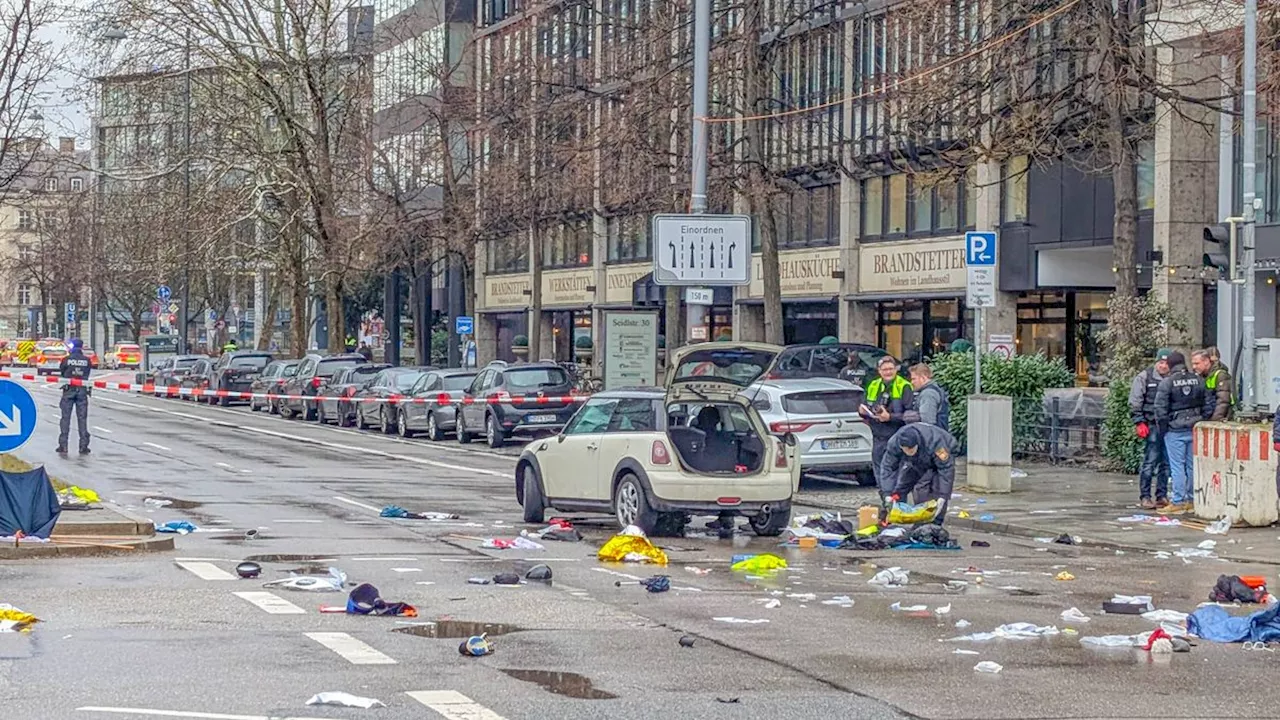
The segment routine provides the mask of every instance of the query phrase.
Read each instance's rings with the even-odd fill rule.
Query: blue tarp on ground
[[[1280,639],[1280,603],[1276,603],[1265,609],[1246,616],[1235,617],[1219,606],[1207,606],[1197,609],[1188,616],[1187,624],[1188,632],[1204,639],[1216,642],[1272,642]]]
[[[61,510],[58,498],[45,470],[41,467],[24,473],[0,472],[0,536],[13,536],[20,530],[24,535],[47,539],[53,530]]]

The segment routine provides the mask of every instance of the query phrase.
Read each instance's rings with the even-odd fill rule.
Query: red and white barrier
[[[1280,520],[1280,495],[1277,491],[1276,471],[1277,453],[1274,449],[1270,431],[1268,426],[1218,422],[1201,422],[1193,429],[1194,495],[1195,515],[1208,521],[1228,517],[1233,524],[1242,523],[1252,526],[1266,526]]]
[[[518,396],[498,395],[479,399],[471,397],[454,398],[444,393],[433,397],[415,397],[394,395],[389,397],[349,397],[272,393],[258,393],[148,384],[107,382],[102,380],[87,381],[0,370],[0,379],[5,379],[48,384],[65,384],[105,390],[176,397],[277,400],[344,401],[355,403],[458,405],[493,404],[537,405],[573,403],[585,401],[589,396],[574,394],[567,396]]]

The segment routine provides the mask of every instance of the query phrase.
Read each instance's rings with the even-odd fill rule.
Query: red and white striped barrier
[[[1280,519],[1280,497],[1277,493],[1275,452],[1269,426],[1219,422],[1201,422],[1193,428],[1194,494],[1195,514],[1208,521],[1226,517],[1234,524],[1241,523],[1256,527],[1269,525]]]
[[[281,400],[340,401],[359,403],[454,405],[497,404],[532,405],[562,404],[585,401],[589,396],[574,394],[567,396],[520,396],[498,395],[479,399],[471,397],[454,398],[444,393],[433,397],[415,397],[396,395],[388,397],[350,397],[271,393],[259,393],[159,385],[144,383],[122,383],[93,380],[88,381],[0,370],[0,379],[6,379],[38,383],[80,386],[106,390],[175,397]]]

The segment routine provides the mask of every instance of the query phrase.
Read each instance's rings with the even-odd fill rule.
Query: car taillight
[[[495,395],[496,402],[501,403],[510,403],[512,400],[512,396],[508,393],[504,392],[500,392]]]
[[[343,396],[349,398],[354,396],[356,392],[356,387],[347,387],[343,392]]]
[[[782,469],[788,469],[788,463],[786,453],[786,446],[781,442],[775,442],[775,468]]]
[[[829,421],[794,422],[783,421],[778,421],[770,424],[770,430],[774,433],[783,434],[788,432],[795,433],[803,432],[811,427],[829,424]]]
[[[442,406],[446,406],[452,404],[452,399],[450,395],[446,393],[440,393],[436,399],[437,404]]]
[[[314,377],[312,380],[312,386],[317,389],[321,386],[322,382],[322,377]]]
[[[671,461],[670,455],[668,450],[664,443],[660,440],[656,440],[652,442],[651,451],[651,463],[655,465],[669,465]]]

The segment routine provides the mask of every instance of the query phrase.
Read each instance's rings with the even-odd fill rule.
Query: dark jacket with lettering
[[[866,384],[865,396],[867,403],[872,412],[872,417],[867,420],[873,438],[880,441],[885,441],[907,423],[903,415],[912,408],[914,400],[913,390],[909,381],[896,374],[893,381],[887,384],[878,376]],[[880,407],[886,408],[890,416],[889,420],[883,422],[875,418]]]
[[[926,423],[913,423],[908,426],[917,429],[921,437],[921,442],[914,456],[906,456],[897,440],[890,439],[880,466],[880,477],[893,480],[892,494],[905,498],[919,480],[931,472],[936,474],[929,494],[943,501],[949,500],[954,484],[955,470],[954,457],[957,447],[956,439],[947,431]],[[910,467],[915,473],[898,473],[902,467]]]
[[[1204,378],[1187,369],[1185,365],[1178,365],[1160,382],[1157,392],[1155,407],[1155,415],[1158,427],[1161,433],[1171,430],[1186,430],[1191,428],[1197,423],[1212,416],[1215,396],[1205,388]]]
[[[91,368],[91,362],[79,348],[67,355],[60,363],[59,368],[61,377],[65,379],[75,379],[84,381],[84,384],[75,385],[67,384],[63,389],[65,393],[70,388],[87,388],[87,382],[90,376]]]
[[[1155,422],[1155,404],[1157,391],[1163,377],[1157,373],[1153,365],[1140,373],[1133,380],[1129,396],[1129,405],[1132,421],[1134,425],[1144,422],[1151,424]]]

